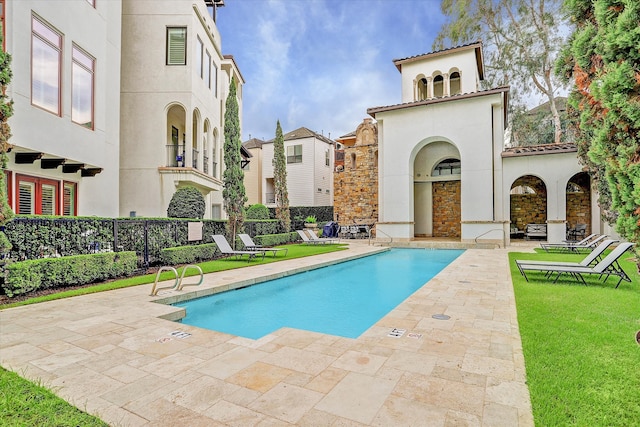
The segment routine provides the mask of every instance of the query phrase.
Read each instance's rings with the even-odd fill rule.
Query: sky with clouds
[[[391,61],[432,51],[432,44],[444,20],[439,8],[441,1],[431,0],[225,0],[225,6],[218,10],[217,25],[221,35],[223,53],[233,55],[246,82],[243,89],[243,141],[253,138],[268,140],[275,137],[276,121],[280,120],[284,134],[303,126],[334,139],[355,130],[366,114],[367,108],[401,103],[400,74]]]

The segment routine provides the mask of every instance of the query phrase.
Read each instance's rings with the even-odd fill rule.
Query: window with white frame
[[[166,65],[186,65],[186,51],[187,31],[186,27],[167,27],[167,42]]]
[[[292,145],[287,147],[287,163],[302,163],[302,145],[300,144],[298,145]]]
[[[94,129],[94,81],[95,59],[76,46],[74,45],[72,49],[72,121],[90,129]]]
[[[325,164],[326,166],[330,166],[330,151],[331,150],[327,149],[325,151]]]
[[[198,36],[197,39],[196,62],[195,68],[197,73],[199,74],[200,78],[203,78],[203,73],[204,71],[203,64],[204,48],[202,40]]]
[[[211,88],[211,57],[210,52],[206,51],[204,67],[204,77],[208,88]]]
[[[32,15],[32,38],[31,61],[31,100],[32,104],[57,115],[61,115],[61,69],[62,47],[62,35],[39,18]]]
[[[213,65],[212,75],[213,85],[212,91],[213,90],[214,97],[218,98],[218,69],[215,63]]]

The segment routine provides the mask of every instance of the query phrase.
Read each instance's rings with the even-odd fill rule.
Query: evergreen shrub
[[[38,290],[59,287],[83,285],[114,278],[132,275],[137,269],[137,256],[134,251],[127,252],[112,252],[54,258],[47,258],[14,262],[5,265],[5,278],[2,287],[6,295],[10,297]]]

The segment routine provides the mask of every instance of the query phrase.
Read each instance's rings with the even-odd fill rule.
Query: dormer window
[[[453,95],[461,94],[462,93],[461,88],[460,73],[458,72],[453,72],[450,76],[450,94]]]
[[[435,98],[439,98],[444,96],[444,79],[442,75],[438,75],[434,77],[433,81],[434,89],[433,87],[434,92],[434,96]]]

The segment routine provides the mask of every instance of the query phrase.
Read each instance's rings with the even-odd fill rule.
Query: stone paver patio
[[[179,291],[161,291],[160,297],[150,297],[151,284],[0,311],[0,364],[30,379],[38,379],[68,401],[114,426],[284,426],[534,426],[506,250],[470,249],[465,253],[357,339],[351,339],[285,328],[255,341],[168,321],[176,317],[178,309],[152,301],[221,287],[226,289],[232,283],[250,284],[263,275],[277,276],[352,256],[359,256],[381,248],[353,242],[350,250],[206,275],[203,285]],[[407,330],[402,337],[389,336],[393,328]],[[433,319],[434,314],[448,314],[449,320]],[[185,332],[191,336],[170,335],[175,331]]]

